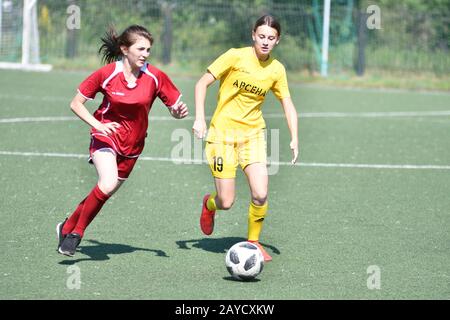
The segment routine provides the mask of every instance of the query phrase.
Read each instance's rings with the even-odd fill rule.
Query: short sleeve
[[[86,98],[90,100],[94,99],[97,92],[98,92],[102,89],[101,86],[103,80],[103,76],[102,69],[99,69],[86,78],[79,86],[78,88],[78,92]]]
[[[220,56],[207,68],[210,73],[217,79],[220,79],[223,75],[227,73],[233,65],[235,65],[239,58],[239,57],[236,52],[236,51],[237,50],[232,48]]]
[[[181,96],[181,94],[177,87],[175,86],[171,80],[165,73],[161,72],[159,76],[159,87],[158,96],[161,100],[167,107],[171,107],[177,103]]]
[[[279,76],[277,80],[274,83],[271,89],[275,95],[279,100],[281,100],[285,98],[290,97],[290,93],[289,91],[286,73],[284,66],[280,64],[279,73],[278,71]]]

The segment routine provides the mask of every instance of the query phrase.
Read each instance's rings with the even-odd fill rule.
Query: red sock
[[[72,231],[75,227],[77,223],[81,212],[83,207],[86,200],[86,197],[84,200],[80,202],[80,203],[75,210],[70,216],[65,223],[62,230],[62,235],[64,236],[72,232]]]
[[[100,210],[104,204],[109,198],[109,195],[105,194],[99,189],[98,185],[96,185],[89,194],[84,201],[84,203],[81,210],[79,210],[79,216],[76,225],[70,233],[77,233],[83,238],[84,232],[87,227],[92,221]],[[80,208],[81,202],[79,206]]]

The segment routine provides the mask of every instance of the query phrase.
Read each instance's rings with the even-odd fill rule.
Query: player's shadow
[[[156,249],[140,248],[122,244],[108,243],[103,243],[99,241],[95,240],[83,240],[83,242],[87,242],[95,245],[85,246],[80,246],[78,249],[77,254],[83,254],[89,257],[88,258],[70,259],[64,260],[58,263],[64,265],[71,265],[83,261],[104,261],[110,259],[109,255],[121,254],[132,253],[136,251],[144,251],[151,252],[155,253],[157,257],[169,257],[164,251]]]
[[[177,246],[178,244],[179,249],[183,249],[187,250],[191,249],[191,247],[200,249],[211,252],[218,253],[226,253],[229,248],[235,244],[242,241],[246,241],[247,239],[240,237],[225,237],[221,238],[206,238],[187,240],[182,240],[176,241]],[[270,245],[260,242],[265,249],[269,249],[271,253],[279,255],[280,251],[274,246]]]

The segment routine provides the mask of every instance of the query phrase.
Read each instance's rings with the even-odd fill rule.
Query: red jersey
[[[93,73],[80,84],[78,92],[87,99],[93,100],[97,92],[101,92],[104,97],[102,103],[94,113],[94,117],[102,123],[117,122],[120,126],[114,134],[106,135],[92,128],[91,135],[111,142],[117,154],[128,157],[138,157],[144,148],[144,142],[148,125],[148,115],[156,96],[168,107],[172,107],[180,100],[181,94],[166,74],[155,67],[147,63],[142,68],[134,87],[129,87],[123,73],[123,61],[116,62],[106,65]]]

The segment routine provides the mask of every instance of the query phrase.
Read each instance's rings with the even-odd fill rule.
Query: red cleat
[[[206,204],[208,199],[209,199],[210,194],[208,194],[204,196],[203,201],[202,211],[200,219],[200,225],[202,232],[206,235],[211,235],[213,231],[214,227],[214,223],[215,211],[212,211],[208,209]]]
[[[266,251],[259,242],[260,241],[253,241],[247,240],[250,242],[258,246],[262,253],[264,258],[264,262],[268,262],[272,261],[272,258]]]

